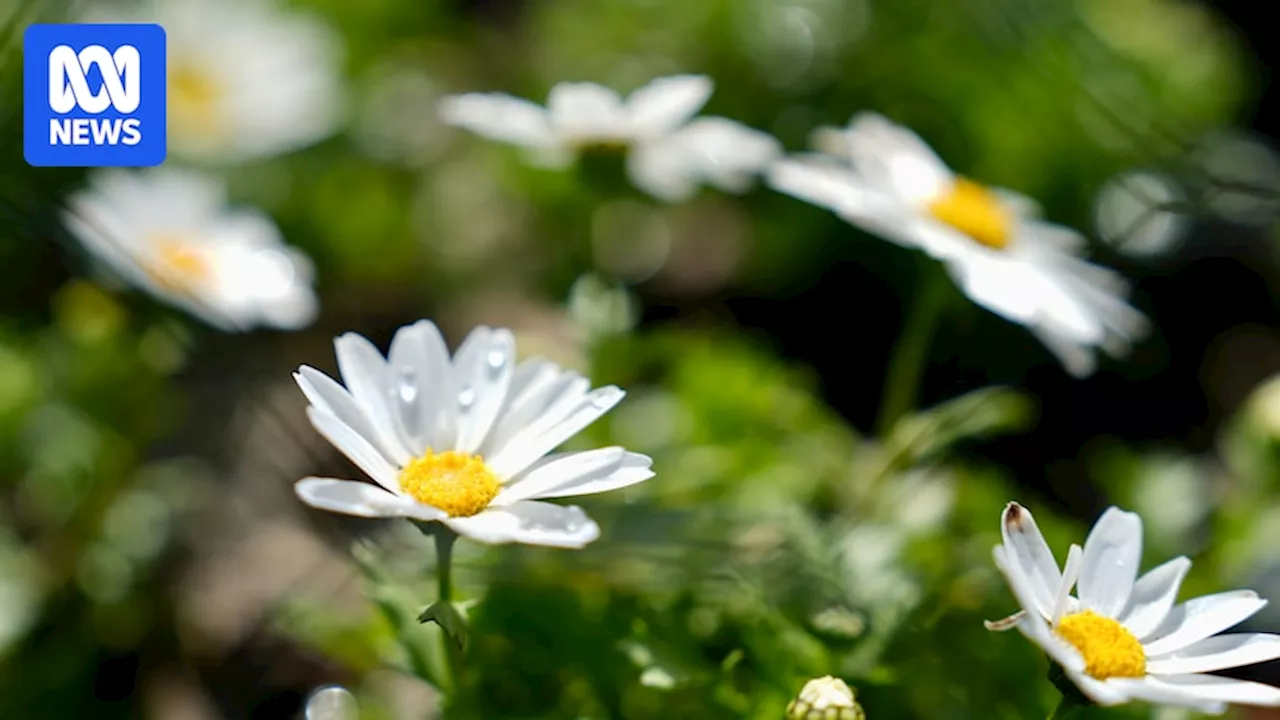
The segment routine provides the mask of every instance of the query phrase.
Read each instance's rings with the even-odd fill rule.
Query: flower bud
[[[787,707],[787,720],[865,720],[866,716],[861,706],[856,702],[854,691],[843,681],[832,676],[827,676],[808,681],[801,690],[799,694]]]
[[[354,696],[344,688],[337,686],[327,686],[315,690],[310,696],[306,704],[305,715],[305,720],[358,720],[358,706]]]

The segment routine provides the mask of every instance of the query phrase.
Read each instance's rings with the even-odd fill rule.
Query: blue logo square
[[[165,30],[157,24],[32,24],[24,34],[24,156],[29,165],[49,167],[147,167],[162,164],[166,156],[166,98],[167,82]]]

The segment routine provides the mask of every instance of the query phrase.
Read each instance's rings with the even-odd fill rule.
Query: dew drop
[[[407,405],[413,403],[417,396],[418,392],[415,369],[410,366],[404,366],[399,369],[396,384],[396,393],[400,402]]]
[[[507,365],[507,354],[501,351],[502,350],[491,350],[487,353],[486,360],[488,367],[493,373],[501,370]]]
[[[470,409],[475,402],[476,398],[475,390],[470,387],[463,387],[458,394],[458,403],[461,409],[466,410]]]

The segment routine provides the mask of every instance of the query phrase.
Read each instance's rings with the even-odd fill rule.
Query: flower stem
[[[1065,720],[1075,714],[1082,706],[1071,694],[1065,694],[1047,720]]]
[[[913,408],[928,355],[927,351],[939,319],[945,307],[950,281],[937,261],[930,258],[923,258],[920,286],[914,298],[914,303],[889,361],[877,423],[878,434],[883,438],[891,431],[896,422]]]
[[[454,544],[458,537],[457,533],[443,524],[444,523],[432,523],[432,532],[435,544],[437,560],[436,567],[438,590],[437,604],[442,605],[452,610],[452,553]],[[455,695],[460,688],[464,664],[462,654],[461,640],[456,635],[460,628],[450,627],[450,623],[440,623],[445,652],[448,663],[450,688]]]

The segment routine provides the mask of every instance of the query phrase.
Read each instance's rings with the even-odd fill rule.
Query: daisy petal
[[[1210,705],[1220,703],[1268,706],[1280,706],[1280,688],[1260,683],[1208,675],[1192,674],[1147,677],[1148,681],[1154,685],[1179,690],[1189,697]]]
[[[533,428],[519,434],[490,461],[489,466],[498,476],[508,478],[514,476],[595,421],[623,399],[625,392],[616,386],[606,386],[594,390],[577,400],[568,412],[548,428]]]
[[[1149,571],[1137,580],[1126,608],[1117,619],[1138,638],[1142,639],[1151,633],[1165,618],[1174,604],[1181,584],[1191,565],[1191,561],[1185,557],[1177,557]]]
[[[370,442],[335,416],[312,405],[306,409],[308,418],[319,433],[378,484],[393,492],[399,491],[398,472]]]
[[[444,339],[436,325],[428,320],[421,320],[398,330],[393,338],[389,352],[389,371],[395,380],[390,390],[397,427],[412,456],[420,456],[428,449],[452,449],[457,436],[455,411],[456,399],[455,378]],[[403,465],[408,462],[407,458],[399,462]]]
[[[1028,609],[1037,610],[1045,619],[1053,616],[1057,591],[1062,584],[1062,577],[1059,568],[1030,511],[1017,503],[1011,502],[1004,509],[1001,526],[1002,536],[1007,555],[1017,570],[1025,577],[1034,602]]]
[[[1085,542],[1078,597],[1083,605],[1107,617],[1116,617],[1125,607],[1133,588],[1142,551],[1142,523],[1137,514],[1113,507],[1107,509],[1094,526]]]
[[[374,345],[361,335],[354,333],[347,333],[335,339],[335,351],[339,370],[343,383],[372,423],[383,446],[390,448],[401,443],[390,403],[390,380],[386,360]],[[408,453],[408,449],[402,449],[402,453]]]
[[[678,75],[655,79],[632,93],[627,100],[627,109],[630,114],[631,126],[639,136],[657,136],[671,131],[683,124],[703,107],[713,92],[714,84],[710,77],[699,75]]]
[[[1193,643],[1235,626],[1263,608],[1268,603],[1251,590],[1238,590],[1198,597],[1174,607],[1151,635],[1143,640],[1144,647],[1149,657],[1155,657],[1185,648]]]
[[[886,204],[884,199],[861,180],[846,166],[823,156],[813,155],[797,155],[773,163],[764,174],[766,183],[775,190],[827,209],[855,216],[872,213]]]
[[[1017,623],[1017,628],[1023,635],[1046,651],[1054,661],[1068,671],[1083,671],[1085,663],[1081,655],[1058,638],[1050,629],[1044,618],[1036,611],[1029,611],[1022,614]],[[1033,608],[1034,596],[1029,584],[1030,580],[1012,564],[1012,559],[1004,546],[996,546],[992,551],[997,566],[1004,575],[1019,604],[1024,608]]]
[[[473,453],[483,444],[506,400],[515,364],[515,340],[510,330],[479,327],[472,331],[459,348],[453,360],[454,375],[457,382],[458,431],[455,449],[465,453]]]
[[[494,427],[482,447],[482,456],[491,457],[508,444],[515,435],[543,422],[545,417],[561,403],[576,403],[590,388],[589,380],[574,372],[563,370],[549,361],[542,359],[531,359],[520,364],[514,373],[506,404],[500,413]]]
[[[334,416],[341,422],[366,439],[393,463],[402,464],[408,460],[408,456],[398,442],[389,447],[385,447],[371,421],[345,388],[325,374],[309,366],[303,365],[292,375],[311,405]]]
[[[548,96],[547,108],[553,132],[575,139],[599,140],[630,137],[631,133],[621,99],[615,91],[595,83],[585,82],[562,82],[553,87]]]
[[[1065,338],[1061,335],[1051,330],[1041,327],[1032,327],[1032,334],[1050,351],[1069,374],[1078,379],[1085,378],[1093,374],[1097,366],[1097,356],[1092,347]]]
[[[553,137],[545,109],[530,101],[500,93],[470,93],[445,97],[439,105],[440,118],[446,124],[464,128],[483,137],[527,147],[545,147],[553,144]]]
[[[445,515],[438,510],[418,503],[409,498],[393,494],[368,483],[330,478],[308,477],[295,483],[295,492],[305,503],[319,509],[350,515],[373,518],[384,517],[403,517],[426,521],[438,520]]]
[[[912,204],[924,203],[939,196],[954,181],[951,172],[934,151],[915,133],[875,113],[862,112],[852,118],[846,131],[849,155],[860,175],[876,186],[892,188],[900,198]]]
[[[493,502],[497,505],[506,505],[521,500],[594,494],[622,488],[647,480],[655,474],[649,469],[653,461],[648,457],[637,453],[626,452],[621,447],[610,447],[585,452],[565,453],[549,456],[538,462],[519,478],[503,490]]]
[[[689,149],[676,136],[664,136],[643,141],[633,147],[626,157],[626,166],[628,177],[634,186],[653,197],[666,203],[678,203],[689,199],[696,194],[699,186]]]
[[[1280,658],[1280,635],[1258,633],[1254,634],[1232,634],[1212,636],[1164,656],[1147,660],[1147,669],[1149,673],[1162,675],[1209,672],[1248,665]]]
[[[1064,565],[1062,580],[1053,606],[1052,621],[1055,625],[1063,615],[1072,609],[1073,603],[1071,592],[1079,577],[1083,559],[1083,551],[1080,545],[1072,544],[1069,549],[1067,559]]]
[[[1199,697],[1180,688],[1163,682],[1163,678],[1148,675],[1141,678],[1111,678],[1103,683],[1114,691],[1123,694],[1127,700],[1139,700],[1160,705],[1187,707],[1206,714],[1218,715],[1224,713],[1227,705],[1223,702]]]
[[[457,532],[478,541],[492,544],[519,543],[569,548],[580,548],[598,538],[600,533],[599,526],[577,506],[562,506],[544,502],[524,501],[500,508],[490,508],[472,517],[447,518],[442,521]]]
[[[1133,697],[1127,690],[1116,686],[1107,681],[1100,681],[1084,672],[1068,670],[1067,674],[1075,685],[1091,700],[1100,706],[1111,707],[1129,702]]]

